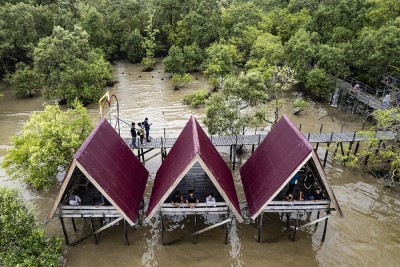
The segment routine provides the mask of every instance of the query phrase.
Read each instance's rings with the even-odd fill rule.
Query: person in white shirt
[[[81,204],[81,200],[79,196],[74,194],[71,194],[69,198],[69,205],[70,205],[74,206],[79,205]]]
[[[207,196],[206,201],[207,206],[214,206],[215,208],[216,204],[216,201],[214,196],[213,193],[211,193]]]

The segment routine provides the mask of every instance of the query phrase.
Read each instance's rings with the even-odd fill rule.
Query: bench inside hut
[[[226,214],[228,210],[228,206],[219,192],[199,163],[197,161],[189,171],[179,183],[172,193],[165,201],[162,205],[161,210],[163,214],[175,215],[188,214],[199,214],[203,213],[208,214]],[[193,190],[195,194],[199,199],[199,203],[194,210],[189,208],[185,202],[186,198],[188,195],[189,190]],[[180,206],[180,208],[178,208],[171,203],[171,199],[176,191],[178,191],[182,194],[183,198],[183,202]],[[216,201],[215,207],[206,204],[206,197],[211,193],[213,194]]]
[[[104,201],[101,200],[101,194],[97,188],[92,184],[89,181],[81,171],[77,168],[75,168],[72,175],[70,180],[62,197],[60,204],[56,213],[61,216],[65,218],[94,217],[119,217],[122,215],[103,197]],[[78,195],[81,200],[80,205],[69,205],[69,197],[73,194]]]
[[[316,172],[313,165],[310,161],[307,166],[303,166],[298,173],[298,178],[296,183],[293,188],[291,193],[293,197],[292,201],[284,198],[289,194],[290,186],[288,182],[285,186],[272,201],[264,208],[264,212],[293,212],[302,210],[308,212],[314,211],[329,210],[331,201],[328,194],[325,189],[317,171]],[[305,192],[305,184],[308,183],[311,185],[310,191],[315,193],[315,189],[319,188],[323,197],[319,200],[308,199],[300,200],[300,192]],[[307,178],[308,172],[312,175]]]

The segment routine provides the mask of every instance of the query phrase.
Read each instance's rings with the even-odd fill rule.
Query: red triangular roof
[[[49,217],[53,216],[56,209],[59,204],[70,179],[74,169],[78,168],[121,214],[132,226],[137,219],[139,209],[141,204],[149,173],[133,153],[129,147],[108,122],[103,118],[89,136],[76,153],[64,178],[59,195],[56,199],[53,209]]]
[[[240,213],[239,203],[234,184],[232,173],[230,169],[220,155],[204,131],[193,116],[191,117],[179,136],[162,165],[157,172],[154,183],[148,208],[145,219],[149,220],[175,188],[194,164],[198,161],[230,208],[238,219],[242,220]]]
[[[326,175],[321,166],[318,157],[315,153],[312,146],[298,130],[294,124],[284,115],[283,116],[247,161],[240,169],[240,173],[250,216],[255,219],[283,188],[308,160],[314,160],[325,187],[332,201],[336,206],[337,210],[341,213],[339,206],[337,204],[336,199],[326,179]]]

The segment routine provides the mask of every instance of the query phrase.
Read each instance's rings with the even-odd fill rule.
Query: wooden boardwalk
[[[383,109],[383,102],[380,100],[375,96],[368,93],[372,90],[361,84],[360,83],[360,88],[356,93],[351,90],[351,83],[347,81],[341,79],[337,79],[337,84],[338,84],[341,91],[347,93],[351,96],[355,98],[362,103],[367,106],[375,110],[379,109]]]
[[[344,142],[353,142],[364,141],[368,139],[357,132],[333,132],[331,133],[312,133],[304,134],[304,137],[311,143],[321,143]],[[248,145],[259,145],[263,141],[267,134],[259,134],[257,135],[249,135],[227,136],[209,136],[212,143],[216,146]],[[165,148],[171,148],[177,139],[178,138],[153,138],[150,142],[146,142],[142,145],[138,141],[140,149]],[[395,133],[388,131],[378,131],[377,134],[379,140],[393,140],[395,137]],[[130,144],[131,142],[131,138],[125,138],[125,143]]]

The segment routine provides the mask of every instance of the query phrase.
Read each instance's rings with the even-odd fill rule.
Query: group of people
[[[146,117],[144,121],[138,123],[138,129],[136,129],[136,125],[135,122],[132,122],[131,127],[131,131],[132,143],[131,145],[135,148],[137,148],[137,142],[136,144],[137,136],[139,136],[140,143],[143,144],[143,141],[146,135],[146,140],[147,142],[151,142],[150,136],[149,131],[150,133],[150,126],[153,124],[148,122],[148,118]]]
[[[302,185],[298,185],[298,194],[295,198],[294,193],[294,189],[301,177],[299,172],[295,174],[289,182],[288,186],[288,190],[283,198],[287,201],[296,201],[294,200],[303,201],[313,200],[316,201],[321,200],[325,200],[326,198],[321,188],[315,181],[314,176],[311,170],[308,170],[305,174],[304,179]]]
[[[175,207],[180,208],[182,204],[186,204],[189,208],[195,208],[199,203],[199,199],[193,190],[189,190],[187,195],[184,200],[183,195],[178,191],[175,192],[171,199],[171,205],[172,203]],[[206,201],[207,206],[216,206],[216,201],[214,196],[211,192],[206,198],[205,203]]]

